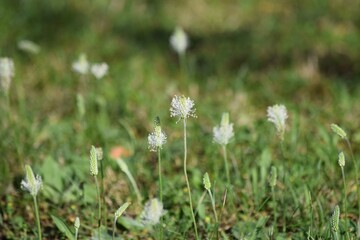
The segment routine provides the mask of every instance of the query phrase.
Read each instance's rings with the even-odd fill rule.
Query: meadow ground
[[[0,4],[0,57],[8,57],[14,60],[15,73],[9,91],[1,91],[0,108],[0,239],[36,239],[38,234],[32,196],[20,187],[25,175],[25,164],[29,164],[35,173],[42,177],[43,187],[37,194],[43,239],[73,239],[75,218],[80,217],[79,239],[94,239],[97,233],[98,201],[94,178],[90,173],[90,150],[92,145],[103,149],[102,170],[99,175],[102,209],[102,239],[111,239],[115,211],[125,202],[132,202],[115,226],[115,239],[196,239],[188,197],[188,190],[183,172],[184,145],[183,136],[183,121],[170,117],[170,103],[175,95],[185,95],[194,100],[197,118],[187,118],[187,168],[197,229],[201,239],[357,239],[360,233],[357,167],[360,163],[360,90],[359,86],[360,66],[360,3],[322,0],[284,1],[271,0],[181,1],[100,1],[80,1],[2,0]],[[148,199],[159,198],[158,154],[148,149],[148,134],[154,131],[154,118],[160,118],[162,130],[168,135],[161,151],[163,196],[162,223],[144,227],[142,212]],[[222,147],[213,141],[213,127],[219,125],[224,112],[228,112],[235,134],[226,146],[230,177],[227,181]],[[108,74],[98,81],[91,73],[82,75],[72,70],[72,65],[84,52],[89,62],[106,62],[109,66]],[[282,142],[273,124],[267,120],[267,107],[282,103],[287,109],[286,131]],[[178,57],[169,44],[169,39],[176,26],[182,26],[191,41],[184,57]],[[203,175],[209,173],[218,221],[213,213],[212,202],[203,184]],[[329,128],[333,122],[345,129],[347,136],[344,140]],[[337,160],[342,150],[345,156],[345,192],[342,171]],[[30,40],[41,47],[39,53],[30,47],[18,46],[22,40]],[[340,208],[338,232],[334,210],[337,204]],[[139,191],[135,191],[126,169],[132,174]],[[158,202],[151,202],[152,208],[162,208]],[[127,167],[118,163],[120,158]],[[112,157],[117,150],[117,160]],[[346,140],[351,144],[351,152]]]

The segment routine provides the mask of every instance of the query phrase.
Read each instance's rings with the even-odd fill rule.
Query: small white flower
[[[108,72],[109,67],[108,66],[106,63],[96,63],[91,66],[91,73],[98,79],[100,79],[104,77]]]
[[[76,72],[80,74],[87,74],[89,71],[89,61],[88,63],[86,54],[82,53],[79,57],[72,65],[72,69]]]
[[[165,210],[163,208],[163,204],[156,198],[155,198],[146,202],[146,203],[142,212],[140,216],[141,222],[145,225],[155,225],[159,223],[161,216],[163,216],[165,214]]]
[[[28,53],[34,54],[38,54],[40,51],[40,46],[35,43],[29,40],[20,40],[18,43],[18,47],[19,49],[24,51]]]
[[[192,100],[188,97],[187,98],[184,96],[176,96],[176,94],[173,98],[171,103],[170,114],[171,117],[178,117],[181,119],[186,119],[191,116],[194,117],[196,117],[195,113],[196,109],[194,107],[194,101]]]
[[[4,91],[7,94],[9,91],[11,83],[11,81],[14,76],[14,64],[12,59],[4,57],[5,58],[0,58],[0,91]]]
[[[286,120],[288,117],[286,107],[283,105],[273,105],[275,106],[268,107],[267,110],[267,117],[268,121],[273,122],[277,130],[279,137],[280,135],[281,140],[283,140],[283,136],[285,131],[286,125]]]
[[[30,166],[26,164],[25,168],[26,172],[26,176],[25,180],[22,180],[21,183],[21,188],[30,192],[30,194],[35,198],[42,186],[42,180],[40,176],[38,174],[35,178],[35,176]]]
[[[184,54],[188,46],[188,38],[186,34],[181,27],[177,27],[174,32],[171,36],[170,39],[170,43],[173,49],[179,54]]]
[[[215,142],[221,145],[227,145],[232,137],[234,136],[233,128],[233,124],[231,123],[229,123],[229,114],[227,113],[223,113],[221,122],[220,126],[217,126],[213,128],[213,138]]]
[[[165,134],[161,129],[161,126],[156,126],[154,132],[150,133],[148,137],[148,142],[150,151],[157,151],[157,150],[162,148],[162,145],[166,143],[167,138]]]

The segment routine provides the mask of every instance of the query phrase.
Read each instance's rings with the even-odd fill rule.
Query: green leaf
[[[54,215],[51,215],[51,217],[53,221],[59,230],[63,233],[64,233],[67,238],[71,240],[74,240],[74,234],[62,219]]]
[[[144,227],[140,222],[136,220],[129,217],[123,217],[123,216],[119,218],[118,223],[119,223],[127,229],[132,230],[136,230],[143,229]]]
[[[41,167],[41,174],[43,178],[45,183],[50,186],[53,187],[59,191],[63,191],[63,170],[59,164],[53,157],[49,156],[48,156]],[[53,176],[58,176],[56,177]]]
[[[96,201],[97,194],[96,189],[96,187],[92,185],[88,184],[84,184],[84,198],[83,200],[87,203],[92,203]]]

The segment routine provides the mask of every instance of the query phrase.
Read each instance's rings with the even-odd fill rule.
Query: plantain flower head
[[[203,181],[204,187],[208,192],[211,188],[211,183],[208,173],[206,172],[203,177]]]
[[[80,227],[80,221],[79,217],[76,217],[74,224],[75,229],[79,229]]]
[[[170,43],[173,49],[180,55],[184,54],[189,44],[187,35],[181,27],[177,27],[174,32],[171,36],[170,39]]]
[[[233,128],[233,124],[231,123],[229,123],[229,113],[223,113],[222,115],[222,119],[220,125],[213,128],[213,138],[215,142],[221,145],[227,145],[232,137],[234,136]]]
[[[153,132],[148,135],[148,139],[149,149],[151,151],[157,151],[158,149],[162,149],[162,144],[163,146],[166,142],[167,138],[164,132],[162,131],[161,126],[157,125],[159,126],[155,126],[154,132]]]
[[[286,106],[277,104],[273,106],[267,108],[267,117],[268,121],[273,122],[275,126],[278,134],[280,136],[281,140],[283,140],[286,127],[286,120],[288,117]]]
[[[90,155],[90,171],[91,175],[96,176],[98,175],[98,153],[97,149],[93,146],[91,146]]]
[[[338,162],[339,165],[342,169],[345,165],[345,156],[343,152],[341,152],[339,153]]]
[[[124,212],[129,206],[131,203],[127,202],[125,203],[121,206],[119,208],[115,213],[115,219],[118,219]]]
[[[96,63],[92,65],[90,71],[91,69],[91,73],[98,79],[100,79],[104,77],[108,72],[109,67],[108,66],[105,62],[101,63]]]
[[[180,119],[186,119],[190,117],[196,117],[195,111],[197,110],[194,108],[195,104],[193,100],[192,101],[189,97],[181,96],[177,96],[175,95],[172,100],[170,110],[170,116],[173,117],[177,117]]]
[[[34,197],[36,197],[38,193],[42,186],[42,180],[40,176],[38,175],[37,174],[36,178],[30,166],[29,165],[25,165],[26,176],[25,180],[22,180],[21,183],[21,188],[30,192],[30,194]]]
[[[80,54],[78,59],[72,64],[72,69],[76,72],[83,75],[87,74],[89,71],[90,65],[87,59],[87,58],[86,54],[82,53],[83,54]]]
[[[331,124],[330,126],[333,132],[340,136],[342,139],[346,139],[347,138],[347,134],[346,133],[341,127],[336,124]]]
[[[269,183],[270,187],[274,188],[276,186],[277,180],[277,171],[276,167],[272,166],[271,169],[271,173],[269,179]]]
[[[340,209],[338,205],[336,205],[333,212],[331,219],[331,227],[333,232],[338,232],[339,230],[339,223],[340,213]]]
[[[161,202],[156,198],[155,198],[146,202],[146,203],[142,212],[140,216],[141,221],[145,226],[148,225],[155,225],[159,223],[161,216],[163,216],[165,213],[162,202]]]
[[[40,46],[35,43],[29,40],[20,40],[17,45],[19,49],[25,52],[32,54],[38,54],[40,51]]]
[[[4,57],[5,58],[0,58],[0,91],[2,91],[6,94],[8,94],[10,87],[12,78],[14,77],[14,64],[12,59]]]

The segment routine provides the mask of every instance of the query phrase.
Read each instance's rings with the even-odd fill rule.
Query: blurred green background
[[[148,152],[146,139],[153,126],[153,119],[159,115],[172,143],[164,150],[165,176],[181,168],[181,127],[168,115],[169,103],[174,94],[190,95],[196,102],[198,119],[189,126],[190,138],[197,143],[192,146],[192,179],[199,196],[201,192],[201,175],[207,169],[212,176],[213,166],[212,161],[219,152],[211,146],[211,128],[220,121],[221,112],[228,111],[237,131],[232,158],[259,160],[264,163],[258,192],[254,202],[246,194],[254,190],[250,184],[255,173],[246,170],[259,167],[254,161],[242,163],[236,179],[241,187],[241,220],[229,220],[233,233],[263,214],[257,208],[267,196],[264,185],[271,155],[270,146],[277,146],[271,140],[271,131],[266,122],[266,106],[283,102],[290,110],[291,128],[289,140],[289,154],[300,153],[292,159],[298,161],[290,171],[300,179],[317,175],[308,185],[317,195],[327,211],[340,194],[329,198],[320,194],[329,190],[318,187],[322,183],[329,183],[329,188],[340,185],[332,176],[337,166],[332,166],[322,175],[315,172],[327,165],[326,159],[337,154],[333,139],[326,135],[330,122],[342,122],[352,134],[356,152],[360,137],[358,120],[360,116],[360,1],[328,0],[181,0],[176,1],[146,0],[0,0],[0,57],[13,57],[15,64],[15,76],[10,91],[10,109],[2,100],[0,118],[0,154],[3,160],[0,164],[0,176],[2,216],[0,222],[4,228],[0,236],[9,239],[20,236],[25,239],[32,235],[29,211],[24,191],[18,191],[23,174],[22,164],[30,163],[36,172],[42,175],[46,184],[43,194],[42,210],[55,213],[70,221],[74,219],[82,184],[91,189],[92,185],[88,178],[88,152],[92,144],[103,147],[106,156],[113,146],[121,145],[130,151],[129,164],[145,196],[156,196],[157,190],[155,183],[156,157]],[[107,161],[108,208],[116,207],[133,193],[114,162]],[[81,53],[86,53],[90,62],[107,62],[110,68],[108,76],[101,80],[89,79],[86,86],[79,86],[79,75],[72,71],[71,65]],[[181,71],[178,57],[169,44],[169,38],[176,26],[181,26],[189,36],[190,44],[186,57],[186,73]],[[184,188],[180,176],[173,174],[165,189],[168,199],[164,206],[169,209],[174,205],[186,204],[181,195],[170,190]],[[32,54],[18,49],[20,40],[31,40],[42,48],[38,54]],[[48,215],[42,218],[48,239],[60,236]],[[84,94],[86,103],[86,118],[79,117],[76,101],[77,93]],[[180,213],[176,210],[168,221],[169,226],[176,226]],[[326,222],[322,215],[317,236],[323,235]],[[296,231],[302,223],[302,218],[295,219],[291,231]],[[294,191],[300,194],[303,190],[300,182],[294,184]],[[141,207],[136,205],[129,215],[135,216]],[[137,233],[138,240],[147,233]],[[307,170],[304,161],[312,162]],[[67,208],[57,209],[59,205]]]

